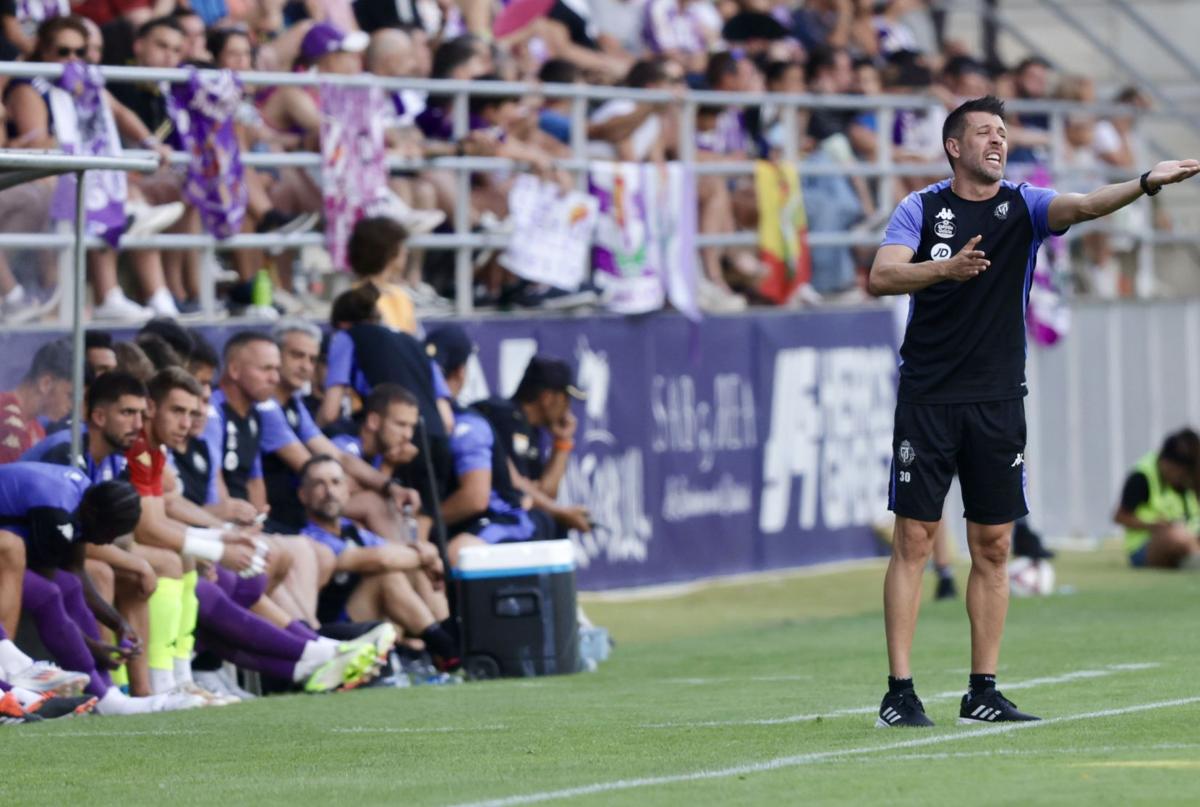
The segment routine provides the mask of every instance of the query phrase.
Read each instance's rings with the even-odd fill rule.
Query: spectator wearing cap
[[[550,514],[542,510],[531,513],[522,506],[528,499],[513,483],[507,452],[496,440],[491,424],[480,413],[455,403],[455,427],[450,438],[450,449],[454,467],[454,476],[447,494],[442,501],[442,512],[450,539],[449,552],[451,563],[456,564],[459,551],[466,546],[550,539],[555,537],[557,529]],[[467,333],[458,325],[446,325],[431,332],[426,339],[426,346],[431,356],[441,367],[452,395],[457,398],[465,388],[468,363],[476,348]]]
[[[585,532],[591,530],[590,517],[586,508],[558,504],[559,487],[566,471],[569,457],[573,450],[577,421],[571,410],[571,400],[586,400],[586,394],[575,385],[572,371],[565,362],[543,355],[532,358],[512,399],[496,397],[476,404],[475,408],[486,417],[494,433],[496,442],[506,454],[512,483],[516,490],[530,498],[533,509],[542,510],[553,518],[560,528]],[[542,449],[547,444],[551,447],[548,453]]]
[[[72,351],[70,343],[65,338],[47,343],[36,352],[28,372],[14,390],[0,393],[0,463],[16,462],[28,449],[46,437],[45,423],[62,420],[70,414],[72,405]]]

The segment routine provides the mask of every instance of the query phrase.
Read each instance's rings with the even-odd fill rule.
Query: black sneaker
[[[955,582],[953,577],[940,577],[938,580],[935,595],[935,600],[957,599],[957,592]]]
[[[968,692],[962,699],[958,724],[979,724],[999,722],[1026,721],[1037,721],[1041,718],[1021,712],[1015,705],[995,689],[991,688],[979,693]]]
[[[900,727],[931,727],[935,725],[926,715],[922,703],[913,690],[908,690],[898,693],[889,693],[883,698],[878,718],[875,725],[877,728]]]

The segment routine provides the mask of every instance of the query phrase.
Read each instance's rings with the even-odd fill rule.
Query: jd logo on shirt
[[[950,246],[945,243],[937,243],[932,248],[930,254],[932,260],[944,260],[949,258],[952,253]]]

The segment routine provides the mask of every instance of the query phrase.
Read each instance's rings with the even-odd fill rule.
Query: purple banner
[[[248,197],[239,145],[234,128],[234,116],[242,100],[243,88],[241,81],[232,71],[201,72],[191,66],[187,83],[173,85],[167,97],[167,106],[183,149],[191,155],[184,192],[188,202],[198,209],[204,229],[217,238],[226,239],[240,232],[246,211]]]
[[[882,550],[870,527],[886,510],[896,366],[892,312],[884,307],[858,310],[707,318],[700,327],[673,313],[640,318],[504,319],[463,323],[480,346],[469,367],[466,400],[512,393],[531,355],[540,351],[570,361],[590,398],[574,405],[580,428],[560,493],[563,500],[588,506],[599,527],[589,535],[575,535],[581,587],[601,589],[692,580],[700,577],[782,568],[879,555]],[[27,368],[25,364],[47,333],[6,334],[0,357],[0,389],[11,388]],[[219,347],[232,329],[216,327],[207,333]]]

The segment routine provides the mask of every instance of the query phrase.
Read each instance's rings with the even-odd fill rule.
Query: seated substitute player
[[[546,511],[528,512],[522,505],[523,496],[512,483],[507,452],[496,441],[491,427],[486,418],[475,411],[455,404],[455,426],[450,438],[450,449],[454,464],[454,480],[442,503],[442,512],[451,540],[448,548],[451,563],[456,565],[459,552],[466,546],[555,538],[556,526]],[[476,348],[461,326],[450,324],[430,332],[426,340],[427,350],[442,368],[447,384],[455,400],[465,385],[467,363]]]
[[[591,520],[586,507],[561,505],[557,500],[559,486],[566,471],[569,456],[574,447],[574,438],[577,422],[571,411],[571,400],[585,400],[586,394],[575,385],[570,367],[560,360],[540,355],[532,358],[513,397],[509,399],[497,397],[474,404],[473,408],[481,412],[491,425],[497,443],[506,452],[512,484],[520,493],[530,497],[533,508],[549,515],[558,526],[559,537],[565,537],[566,530],[591,531]],[[548,457],[543,454],[543,431],[549,431],[552,447]]]
[[[44,646],[64,668],[87,676],[85,691],[98,698],[97,714],[133,714],[189,708],[200,705],[202,700],[189,696],[128,697],[112,684],[109,672],[140,651],[140,638],[124,619],[98,596],[83,564],[88,545],[105,545],[132,531],[141,514],[141,500],[129,482],[114,480],[91,486],[85,476],[75,469],[44,463],[16,463],[0,467],[0,530],[19,536],[25,542],[27,567],[23,576],[22,609],[29,613]],[[23,672],[7,669],[14,662],[5,659],[5,680],[15,686],[35,690],[39,676],[33,669],[33,680],[27,681]],[[108,645],[101,638],[97,620],[108,626],[121,641],[119,646]]]
[[[60,339],[42,345],[35,353],[29,371],[13,391],[0,393],[0,463],[15,462],[32,447],[46,437],[45,423],[60,421],[70,415],[72,399],[72,349],[68,340]]]
[[[962,484],[971,565],[966,594],[972,645],[969,688],[960,705],[959,722],[980,723],[1038,719],[1020,711],[997,690],[995,677],[1009,594],[1007,564],[1014,521],[1028,514],[1024,493],[1026,428],[1024,415],[1026,330],[1024,316],[1039,243],[1077,223],[1099,218],[1200,172],[1200,161],[1163,161],[1137,179],[1102,187],[1088,194],[1062,193],[1003,180],[1008,148],[1003,102],[991,96],[965,102],[948,115],[941,134],[954,176],[907,196],[894,212],[869,275],[869,290],[876,295],[911,294],[911,307],[902,347],[894,433],[890,507],[896,515],[892,553],[884,583],[885,623],[890,670],[888,694],[883,698],[876,726],[932,726],[915,691],[909,657],[920,603],[921,579],[940,520],[949,483],[956,471]]]
[[[1125,550],[1133,567],[1200,569],[1200,500],[1196,493],[1200,468],[1200,435],[1190,429],[1184,429],[1167,436],[1158,452],[1151,452],[1138,461],[1126,479],[1113,521],[1125,528]]]
[[[401,626],[408,637],[421,639],[442,671],[458,667],[458,644],[419,594],[416,578],[420,577],[440,588],[443,570],[437,551],[427,543],[404,544],[386,541],[343,516],[349,497],[346,475],[336,459],[327,455],[317,455],[307,462],[302,470],[300,494],[308,522],[302,533],[331,550],[337,558],[335,574],[321,594],[321,620],[327,622],[348,618],[360,622],[385,619]]]
[[[336,457],[354,481],[356,494],[347,506],[347,516],[364,523],[376,532],[386,535],[394,518],[388,500],[401,510],[407,505],[418,511],[421,503],[419,495],[353,454],[342,452],[316,425],[303,401],[303,393],[312,383],[320,347],[320,330],[311,323],[299,321],[281,322],[274,330],[273,335],[280,352],[279,383],[273,396],[296,439],[277,451],[263,456],[262,465],[272,522],[291,532],[298,532],[306,523],[304,509],[297,497],[298,472],[312,456],[322,454]],[[263,416],[276,417],[273,410]]]
[[[149,427],[132,445],[128,454],[131,480],[143,498],[143,507],[153,519],[145,537],[163,551],[174,553],[178,578],[160,600],[155,615],[170,627],[163,633],[171,639],[162,650],[163,663],[157,670],[156,688],[199,695],[211,703],[217,700],[194,684],[189,673],[191,629],[218,655],[245,666],[304,684],[307,691],[325,691],[339,687],[352,688],[374,675],[379,649],[373,643],[376,638],[389,649],[394,633],[343,644],[320,637],[310,630],[294,630],[280,613],[275,624],[247,610],[260,600],[266,584],[253,541],[224,529],[188,527],[185,520],[192,518],[211,524],[212,515],[174,494],[178,482],[167,466],[167,448],[181,446],[188,433],[200,390],[198,383],[180,368],[166,368],[150,381]],[[199,579],[192,562],[213,564],[212,579]],[[242,572],[243,580],[237,580],[227,569]],[[279,675],[286,666],[287,676]]]

